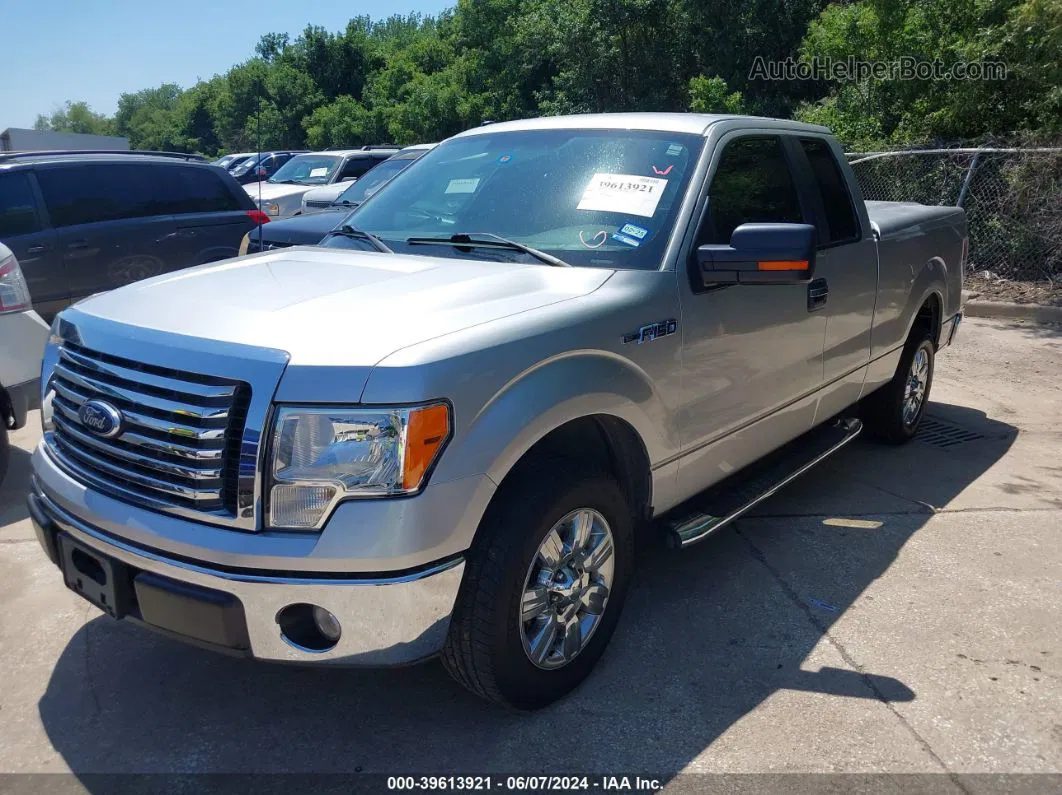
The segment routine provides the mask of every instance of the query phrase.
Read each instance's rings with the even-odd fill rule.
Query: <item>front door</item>
[[[734,285],[704,289],[696,276],[695,247],[710,243],[728,243],[733,230],[741,224],[755,222],[810,223],[811,213],[803,205],[785,145],[779,136],[742,134],[723,140],[709,182],[706,204],[691,254],[689,278],[681,278],[684,408],[681,416],[685,431],[683,456],[679,471],[680,491],[689,497],[811,428],[815,407],[814,393],[822,383],[825,316],[809,307],[809,285]]]

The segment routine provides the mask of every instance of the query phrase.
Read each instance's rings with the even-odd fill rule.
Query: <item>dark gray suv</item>
[[[245,191],[226,170],[186,158],[147,153],[36,153],[0,153],[0,239],[13,251],[22,268],[37,311],[48,321],[60,310],[83,297],[162,273],[237,255],[243,235],[268,219],[259,212]]]

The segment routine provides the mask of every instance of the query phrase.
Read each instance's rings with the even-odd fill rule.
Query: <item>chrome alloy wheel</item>
[[[615,562],[612,531],[604,517],[595,509],[581,508],[571,512],[558,521],[545,536],[528,570],[521,602],[520,632],[524,650],[529,660],[540,669],[553,670],[567,665],[584,649],[600,623],[612,588]]]
[[[929,377],[929,356],[924,348],[919,348],[914,355],[904,391],[903,408],[903,421],[905,426],[911,427],[918,417],[924,401]]]

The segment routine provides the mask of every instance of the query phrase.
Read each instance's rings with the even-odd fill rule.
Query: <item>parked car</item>
[[[314,187],[349,182],[360,177],[380,162],[399,152],[397,148],[365,147],[361,149],[328,151],[303,154],[292,159],[265,182],[244,186],[248,193],[258,204],[261,210],[273,218],[284,218],[301,213],[301,202],[303,194]]]
[[[298,245],[316,245],[335,227],[342,224],[347,216],[366,199],[380,190],[387,182],[422,156],[435,144],[418,147],[411,147],[380,163],[344,190],[326,209],[283,219],[249,232],[241,245],[240,254],[256,253],[263,250]]]
[[[0,346],[0,485],[8,469],[10,454],[8,431],[23,427],[28,412],[38,407],[40,398],[40,364],[49,330],[48,325],[33,311],[29,291],[17,260],[9,248],[0,242],[0,338],[3,342]]]
[[[275,151],[259,153],[252,153],[245,155],[230,166],[229,170],[240,184],[248,185],[267,180],[281,167],[297,155],[307,152],[305,150],[291,150],[287,151]]]
[[[222,156],[211,162],[212,165],[230,170],[252,156],[255,153],[235,153]]]
[[[64,307],[84,297],[157,274],[236,255],[242,236],[267,219],[228,173],[222,169],[181,158],[140,153],[79,154],[59,153],[0,153],[0,240],[7,244],[19,260],[38,313],[48,320]]]
[[[44,436],[32,459],[35,486],[27,502],[43,548],[70,587],[106,612],[231,652],[283,662],[380,665],[409,663],[438,653],[454,678],[484,698],[522,708],[537,708],[566,694],[590,673],[617,626],[632,576],[635,533],[658,534],[679,547],[700,541],[866,430],[886,442],[904,443],[917,433],[930,394],[936,353],[952,342],[959,324],[968,228],[961,208],[865,201],[836,140],[825,127],[773,119],[685,114],[631,114],[526,119],[472,129],[439,145],[350,215],[348,227],[321,246],[281,249],[139,283],[64,310],[44,355]]]
[[[380,161],[360,177],[354,179],[358,184],[372,178],[373,183],[360,189],[356,189],[345,182],[339,182],[307,191],[302,198],[302,214],[332,210],[337,203],[349,209],[355,207],[377,188],[437,144],[420,144],[407,147],[385,160]]]

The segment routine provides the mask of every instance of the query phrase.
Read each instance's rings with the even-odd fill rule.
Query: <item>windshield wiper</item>
[[[551,255],[520,243],[492,233],[456,233],[448,238],[444,237],[410,237],[405,242],[410,245],[451,245],[458,248],[470,247],[492,248],[519,251],[552,266],[565,267],[573,267],[568,263]]]
[[[331,230],[327,235],[334,235],[343,236],[351,239],[367,241],[375,250],[384,253],[395,253],[380,238],[373,234],[356,228],[348,224],[344,224],[336,229]]]

